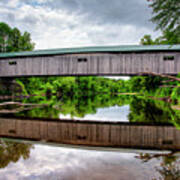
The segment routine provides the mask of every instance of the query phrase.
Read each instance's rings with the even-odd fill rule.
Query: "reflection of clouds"
[[[129,105],[125,105],[120,107],[118,106],[111,107],[105,108],[101,108],[97,109],[97,110],[96,114],[86,114],[84,118],[74,117],[72,118],[70,114],[66,115],[60,114],[59,117],[61,119],[69,119],[82,120],[86,120],[97,121],[95,120],[102,121],[113,121],[126,122],[130,121],[128,119],[129,109]]]
[[[139,159],[144,163],[146,163],[150,161],[155,161],[157,159],[161,162],[160,164],[158,163],[155,168],[158,173],[159,171],[160,176],[157,179],[165,179],[174,180],[179,180],[180,176],[180,154],[179,152],[171,151],[173,152],[165,153],[152,154],[150,153],[142,153],[135,157]],[[155,180],[157,178],[152,178]]]
[[[138,160],[134,158],[136,154],[132,153],[113,152],[107,151],[84,150],[78,149],[74,149],[58,147],[53,147],[41,145],[36,145],[35,148],[31,152],[31,157],[27,160],[22,159],[16,163],[12,163],[7,167],[0,170],[2,180],[12,180],[31,179],[35,180],[44,179],[54,179],[52,180],[61,179],[66,180],[102,179],[137,179],[137,180],[146,179],[155,175],[154,165],[158,164],[160,163],[156,160],[145,164]]]

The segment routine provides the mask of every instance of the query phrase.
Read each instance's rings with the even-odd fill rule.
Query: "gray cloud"
[[[56,9],[60,8],[65,10],[69,12],[70,13],[74,13],[81,14],[86,16],[86,21],[91,21],[95,22],[99,24],[117,24],[121,25],[125,24],[129,24],[137,26],[153,28],[153,27],[152,23],[148,22],[151,16],[151,10],[148,6],[148,3],[144,0],[119,0],[121,1],[114,0],[108,1],[110,0],[93,0],[89,1],[81,0],[74,0],[66,1],[68,0],[54,1],[50,1],[50,0],[43,4],[45,5],[52,8],[52,9]]]
[[[36,25],[38,22],[38,18],[34,16],[25,16],[24,18],[23,16],[22,22],[27,25],[28,24],[32,26]]]
[[[15,17],[13,13],[9,12],[5,13],[4,12],[1,16],[1,18],[7,20],[5,21],[11,22],[15,21]]]
[[[110,0],[93,0],[89,1],[83,0],[63,0],[59,1],[55,0],[21,0],[22,1],[15,0],[18,1],[20,5],[21,4],[28,5],[36,7],[39,6],[43,6],[47,8],[51,8],[53,10],[62,10],[66,11],[71,14],[78,14],[84,16],[86,22],[89,21],[100,25],[105,24],[114,24],[125,25],[130,24],[139,27],[146,27],[152,29],[154,28],[153,24],[148,20],[151,18],[151,10],[148,6],[148,2],[145,0],[119,0],[121,1],[114,0],[108,1]],[[6,4],[12,2],[9,0],[1,0],[0,4]]]

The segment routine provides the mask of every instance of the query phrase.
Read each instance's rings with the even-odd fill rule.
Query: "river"
[[[180,178],[180,154],[177,149],[172,149],[177,146],[169,141],[175,141],[172,136],[172,132],[176,132],[176,138],[180,138],[177,133],[180,126],[180,112],[171,108],[170,104],[162,101],[153,101],[155,100],[134,96],[118,96],[110,99],[102,98],[91,98],[84,95],[78,99],[53,97],[49,99],[44,99],[44,97],[35,97],[21,100],[21,105],[16,104],[10,104],[6,105],[8,112],[1,111],[0,124],[1,143],[0,150],[0,179],[5,180],[32,180],[46,179],[59,180],[97,180],[101,179],[106,180],[128,180],[133,179],[137,180],[167,179],[176,179]],[[116,126],[125,126],[129,128],[133,126],[151,128],[161,127],[170,128],[167,132],[167,137],[171,137],[162,149],[159,149],[156,143],[149,149],[142,145],[136,148],[126,147],[98,146],[82,145],[86,134],[80,137],[76,144],[76,140],[66,142],[74,142],[72,143],[58,143],[63,139],[57,139],[57,136],[51,136],[57,132],[56,125],[60,126],[61,121],[64,123],[75,123],[88,122],[91,126],[91,122],[97,123],[101,122],[103,126],[111,126],[111,123],[117,123]],[[48,135],[41,134],[42,139],[35,138],[35,134],[27,135],[26,131],[30,132],[37,128],[36,122],[41,123],[47,123],[47,126],[51,126],[51,120],[54,124],[46,134],[50,132],[51,139],[47,139]],[[24,135],[20,135],[20,131],[18,127],[25,125],[28,121],[29,125],[25,131],[21,131]],[[36,107],[34,106],[38,101],[40,105]],[[16,108],[16,113],[11,111]],[[160,130],[158,136],[162,135]],[[3,129],[9,129],[7,132]],[[23,107],[22,104],[27,104]],[[30,125],[31,120],[33,123]]]

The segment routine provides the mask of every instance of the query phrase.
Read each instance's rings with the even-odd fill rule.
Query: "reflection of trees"
[[[128,117],[130,122],[149,123],[173,123],[176,127],[180,127],[180,112],[176,112],[175,110],[172,110],[169,104],[165,102],[161,101],[157,101],[150,99],[145,99],[144,97],[130,96],[110,93],[108,89],[107,93],[104,86],[105,90],[99,89],[95,91],[91,91],[94,87],[94,81],[91,83],[87,83],[86,79],[82,80],[83,79],[76,79],[77,83],[80,85],[76,87],[77,91],[61,93],[58,97],[53,95],[49,97],[43,96],[33,96],[28,99],[23,100],[22,104],[27,104],[32,103],[41,105],[40,107],[18,113],[17,116],[36,117],[59,118],[59,114],[68,115],[72,117],[78,117],[82,118],[88,114],[95,114],[97,109],[100,108],[110,107],[115,105],[122,106],[130,103],[130,113]],[[42,94],[41,89],[36,90],[36,94]],[[88,90],[89,85],[91,87],[89,91]],[[56,94],[58,92],[54,91],[52,92]],[[62,89],[62,92],[66,91]],[[66,87],[65,89],[70,89],[68,88]],[[112,92],[117,92],[116,90]],[[45,104],[48,106],[43,106]],[[104,83],[105,82],[101,80]]]
[[[142,153],[135,157],[139,159],[140,159],[145,163],[154,158],[163,160],[162,161],[159,167],[156,167],[157,173],[158,171],[161,176],[160,178],[159,176],[159,180],[180,180],[180,159],[178,155],[177,156],[175,152],[170,152],[172,153],[164,154],[156,154]],[[156,178],[152,179],[155,180],[156,180]]]
[[[3,114],[12,113],[17,113],[22,111],[34,109],[35,108],[40,106],[42,106],[38,104],[34,104],[30,103],[26,104],[18,102],[2,102],[4,103],[0,103],[0,113],[5,113]]]
[[[148,99],[133,97],[130,104],[130,113],[128,117],[129,117],[130,122],[139,122],[158,123],[172,123],[176,125],[180,124],[180,122],[177,120],[180,119],[180,114],[179,114],[172,110],[169,104],[165,102],[160,101],[156,101]]]
[[[0,143],[0,168],[4,168],[11,162],[16,162],[22,157],[24,159],[28,159],[30,155],[30,150],[32,147],[32,145],[30,144],[19,143],[13,142],[8,142],[1,140]]]
[[[157,168],[157,171],[161,174],[162,178],[158,178],[161,179],[163,178],[165,180],[180,180],[180,173],[179,164],[171,163],[173,164],[167,165],[163,163],[162,163],[160,168]]]
[[[129,103],[130,96],[124,96],[116,95],[112,96],[109,94],[94,94],[92,95],[84,93],[83,95],[82,93],[75,96],[69,96],[65,94],[63,95],[62,96],[60,100],[56,96],[52,96],[51,99],[42,100],[37,97],[37,103],[39,102],[40,103],[47,104],[49,105],[42,108],[36,108],[26,112],[25,111],[17,114],[18,115],[34,117],[41,117],[58,118],[60,113],[64,115],[70,114],[72,118],[75,117],[83,117],[87,114],[95,114],[98,108],[102,108],[114,106],[116,105],[121,106]],[[32,102],[35,102],[34,98]]]
[[[81,93],[75,96],[68,96],[67,94],[63,94],[60,99],[56,96],[52,96],[50,99],[45,97],[42,101],[41,97],[32,97],[34,103],[38,103],[42,105],[45,104],[49,105],[42,108],[35,108],[31,110],[18,113],[17,116],[36,117],[59,118],[59,114],[68,115],[72,117],[83,117],[88,114],[95,114],[97,109],[100,108],[110,107],[115,105],[122,106],[130,103],[130,113],[128,117],[130,122],[149,123],[155,123],[153,124],[162,123],[173,123],[176,127],[180,127],[180,113],[172,110],[169,104],[165,102],[159,101],[155,101],[151,99],[140,98],[135,96],[119,95],[112,95],[104,93],[100,94],[88,94],[84,93],[84,94]],[[29,99],[27,103],[31,103],[31,99]]]
[[[139,98],[134,97],[131,102],[130,104],[130,108],[131,112],[129,115],[129,120],[132,122],[149,122],[153,123],[163,122],[167,123],[170,119],[170,116],[168,112],[163,108],[159,106],[155,103],[155,101],[147,99]]]

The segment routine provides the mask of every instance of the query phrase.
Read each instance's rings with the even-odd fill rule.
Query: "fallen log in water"
[[[168,78],[173,80],[178,81],[180,82],[180,78],[178,78],[174,76],[161,74],[152,72],[141,72],[137,74],[140,75],[145,75],[158,76],[164,78]]]
[[[15,99],[22,99],[34,97],[39,95],[34,94],[32,95],[18,95],[20,96],[14,95],[2,95],[0,96],[0,100],[4,100]],[[45,96],[45,94],[41,94],[40,96]]]
[[[0,113],[17,113],[21,111],[28,110],[30,110],[34,108],[45,106],[47,106],[47,104],[35,104],[29,103],[13,102],[2,102],[4,103],[0,103],[0,109],[1,107]],[[9,109],[5,107],[8,106],[15,106],[13,109]]]
[[[172,109],[176,110],[180,110],[180,104],[179,106],[177,105],[175,106],[171,106]]]

